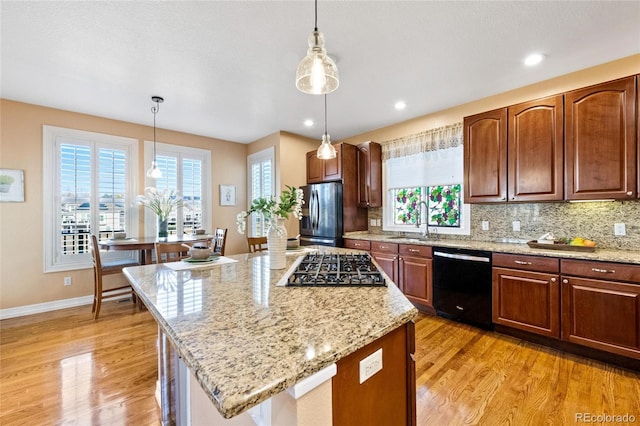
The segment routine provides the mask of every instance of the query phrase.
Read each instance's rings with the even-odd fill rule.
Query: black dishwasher
[[[487,329],[492,329],[492,278],[491,253],[484,251],[442,247],[433,247],[433,271],[434,305],[438,315],[450,319]]]

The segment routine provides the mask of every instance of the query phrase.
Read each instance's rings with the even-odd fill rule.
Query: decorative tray
[[[559,242],[555,242],[552,244],[539,243],[535,240],[527,241],[527,245],[532,248],[538,249],[557,250],[569,251],[588,252],[594,252],[596,247],[588,246],[582,246],[572,245],[564,243]]]
[[[221,255],[216,254],[208,257],[209,258],[195,259],[190,257],[188,258],[182,259],[183,262],[192,263],[201,263],[212,262],[219,259]]]

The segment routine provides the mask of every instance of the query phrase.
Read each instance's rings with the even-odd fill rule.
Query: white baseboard
[[[0,320],[46,312],[85,305],[92,304],[93,302],[93,295],[89,295],[80,297],[36,304],[4,309],[0,309]]]

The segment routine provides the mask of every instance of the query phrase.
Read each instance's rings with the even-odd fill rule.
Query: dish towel
[[[194,269],[207,268],[224,264],[237,262],[237,260],[222,256],[217,257],[210,261],[192,263],[181,261],[166,263],[162,264],[176,271]]]

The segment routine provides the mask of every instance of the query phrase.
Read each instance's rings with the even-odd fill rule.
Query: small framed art
[[[24,174],[23,170],[9,169],[0,169],[0,202],[24,202]]]
[[[220,184],[220,206],[236,206],[236,185],[224,185]]]

